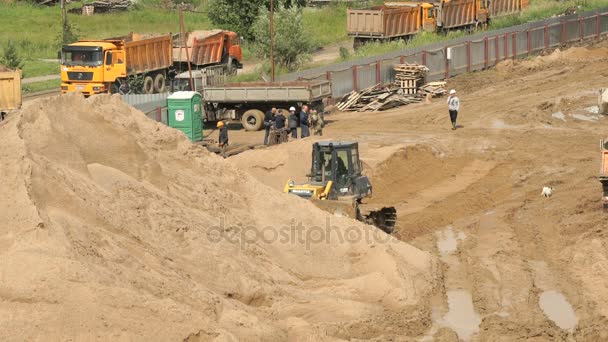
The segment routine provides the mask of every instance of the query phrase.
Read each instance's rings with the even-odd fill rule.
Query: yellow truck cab
[[[118,93],[118,88],[111,89],[118,78],[127,76],[124,52],[119,46],[110,42],[102,41],[81,41],[63,47],[61,55],[61,89],[62,93],[78,91],[86,95],[107,92],[111,90]]]
[[[150,94],[164,92],[169,71],[173,67],[172,44],[172,39],[170,35],[158,36],[146,36],[132,33],[124,37],[99,40],[84,40],[71,44],[63,46],[61,53],[61,93],[74,92],[80,92],[86,95],[90,95],[107,92],[112,93],[118,93],[122,82],[127,82],[127,76],[141,75],[143,79],[142,92]]]

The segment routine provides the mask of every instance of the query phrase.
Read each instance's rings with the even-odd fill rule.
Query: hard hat
[[[218,120],[217,125],[218,128],[224,126],[224,125],[223,121],[219,121]]]
[[[295,111],[296,110],[295,107],[293,107],[293,106],[289,108],[289,111]]]
[[[450,95],[455,94],[456,94],[456,90],[455,89],[451,89],[450,91]]]

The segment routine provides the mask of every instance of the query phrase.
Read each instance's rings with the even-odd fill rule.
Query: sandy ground
[[[606,44],[591,49],[577,48],[519,62],[505,62],[495,69],[450,79],[449,86],[458,89],[462,104],[458,130],[451,131],[444,98],[379,113],[332,113],[323,139],[359,141],[365,169],[375,187],[371,203],[395,205],[398,209],[397,232],[390,238],[374,228],[323,213],[307,201],[279,193],[289,178],[302,182],[309,167],[311,139],[246,152],[224,160],[188,143],[181,134],[149,120],[117,99],[102,95],[85,101],[74,95],[34,101],[0,125],[0,192],[0,317],[0,336],[3,340],[82,339],[225,341],[235,340],[294,341],[372,340],[377,341],[599,341],[608,340],[608,228],[602,211],[598,143],[608,125],[607,119],[594,114],[598,88],[606,86],[608,51]],[[231,142],[243,144],[262,141],[264,132],[230,131]],[[308,239],[264,239],[266,233],[302,231]],[[542,186],[554,186],[553,198],[540,197]]]
[[[362,159],[374,186],[373,203],[390,204],[398,208],[398,229],[394,236],[440,258],[441,287],[428,300],[428,306],[419,310],[428,313],[425,334],[413,336],[406,329],[399,334],[422,340],[512,341],[517,340],[552,341],[595,341],[608,339],[608,251],[608,230],[601,204],[601,185],[596,179],[599,169],[599,140],[605,136],[608,120],[597,115],[598,88],[607,86],[608,47],[605,43],[591,49],[575,48],[515,63],[508,61],[489,71],[465,75],[449,80],[449,87],[458,89],[462,104],[458,131],[451,131],[444,99],[435,99],[432,104],[414,105],[380,113],[332,113],[324,138],[359,141],[362,147]],[[267,185],[280,191],[288,178],[303,181],[309,167],[311,141],[301,141],[235,156],[234,160]],[[234,131],[234,140],[251,142],[260,139],[260,133]],[[542,186],[554,186],[554,196],[548,199],[540,196]]]

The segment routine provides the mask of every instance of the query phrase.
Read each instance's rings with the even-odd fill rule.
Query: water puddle
[[[599,120],[599,116],[595,116],[578,114],[572,114],[571,116],[576,119],[583,121],[594,122]]]
[[[563,112],[559,111],[560,112],[553,113],[552,116],[554,118],[561,120],[565,122],[566,121],[565,116]]]
[[[592,107],[588,107],[584,109],[586,111],[593,114],[599,114],[599,106],[590,106]]]
[[[444,255],[450,254],[456,251],[458,245],[458,241],[466,239],[466,235],[462,232],[455,234],[451,226],[448,226],[445,230],[436,232],[437,240],[437,246],[441,254]]]
[[[572,307],[563,294],[552,290],[543,292],[540,296],[539,305],[546,316],[553,321],[554,321],[557,326],[565,330],[573,331],[578,322],[578,319]]]
[[[465,341],[469,340],[472,336],[479,331],[479,326],[481,322],[481,318],[475,311],[472,299],[470,292],[463,290],[454,290],[447,292],[449,312],[448,312],[439,323],[442,326],[450,328],[457,334],[459,338]]]

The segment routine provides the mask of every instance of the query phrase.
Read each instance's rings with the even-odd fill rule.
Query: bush
[[[306,62],[311,60],[312,45],[309,36],[305,33],[302,17],[302,9],[294,7],[287,9],[279,7],[274,16],[274,60],[277,65],[286,67],[289,71],[293,71]],[[261,9],[261,13],[253,26],[253,31],[256,36],[256,40],[253,46],[255,54],[259,57],[266,59],[270,58],[270,24],[269,11]]]
[[[11,69],[23,69],[23,62],[22,58],[18,55],[16,47],[13,42],[9,40],[6,45],[4,49],[2,57],[0,59],[0,63],[7,67]]]

